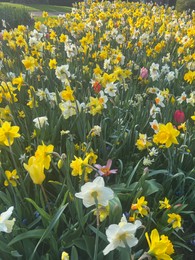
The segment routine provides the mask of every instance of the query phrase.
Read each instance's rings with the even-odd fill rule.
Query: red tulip
[[[181,123],[185,122],[185,116],[184,112],[180,110],[176,110],[174,114],[174,120],[178,123],[180,124]]]

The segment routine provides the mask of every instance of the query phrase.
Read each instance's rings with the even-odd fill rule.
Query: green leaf
[[[11,255],[14,257],[19,257],[19,258],[23,256],[17,252],[19,251],[14,250],[16,251],[11,251]]]
[[[1,241],[0,242],[0,252],[4,252],[9,254],[10,256],[10,250],[9,245],[8,245],[5,243]]]
[[[116,196],[111,200],[109,202],[109,219],[111,224],[114,223],[119,223],[122,216],[122,206],[120,201],[118,197],[118,196],[114,195]]]
[[[41,238],[41,237],[43,234],[44,233],[45,229],[38,229],[34,230],[31,230],[24,233],[20,234],[12,239],[8,245],[8,246],[13,245],[13,244],[25,239],[34,238]]]
[[[159,191],[160,190],[164,189],[163,188],[161,184],[157,183],[155,179],[150,179],[152,180],[145,180],[144,185],[143,183],[144,196],[148,196]]]
[[[71,260],[78,260],[78,255],[77,250],[75,246],[73,246],[71,252]]]
[[[143,159],[139,160],[139,161],[135,167],[132,172],[129,172],[129,177],[126,184],[126,187],[130,187],[128,186],[130,185],[133,178],[142,160]]]
[[[61,215],[65,209],[67,207],[68,203],[62,207],[60,207],[52,219],[50,223],[46,229],[45,230],[43,234],[37,244],[29,260],[33,260],[33,258],[35,254],[38,247],[43,240],[48,236],[59,220],[59,219]]]
[[[51,219],[50,215],[44,210],[37,205],[36,202],[29,198],[25,198],[27,201],[31,203],[40,214],[42,217],[48,221],[52,220]]]
[[[87,252],[91,259],[93,258],[94,250],[95,241],[94,237],[88,236],[86,235],[81,237],[84,239],[86,246]]]
[[[106,242],[107,242],[107,239],[105,234],[100,231],[98,231],[99,237]],[[97,229],[91,225],[89,225],[89,228],[96,234],[97,233]]]

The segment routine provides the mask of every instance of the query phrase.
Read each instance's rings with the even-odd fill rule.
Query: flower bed
[[[0,34],[0,66],[1,70],[0,97],[0,106],[1,184],[0,209],[2,213],[0,217],[0,255],[5,258],[40,259],[85,259],[144,259],[151,256],[157,259],[182,259],[183,254],[193,260],[194,236],[194,228],[195,170],[194,166],[195,146],[195,115],[194,111],[195,99],[195,56],[194,52],[195,26],[195,14],[178,13],[171,9],[148,4],[112,2],[94,3],[89,1],[73,7],[72,12],[54,19],[43,12],[44,23],[36,22],[33,29],[20,25],[12,30],[3,30]]]

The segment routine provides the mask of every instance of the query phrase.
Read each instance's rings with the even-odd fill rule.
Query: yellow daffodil
[[[38,146],[36,151],[35,154],[36,160],[41,163],[41,166],[42,164],[44,168],[48,170],[50,166],[52,152],[53,152],[54,147],[53,145],[49,145],[47,146],[44,144]]]
[[[69,260],[70,258],[69,259],[69,254],[67,252],[63,251],[61,256],[61,260]]]
[[[159,236],[157,229],[153,229],[149,238],[148,232],[145,233],[146,238],[149,246],[149,250],[147,253],[152,256],[156,258],[158,260],[164,259],[168,260],[172,260],[173,259],[169,256],[174,253],[174,249],[172,244],[168,237],[164,235]]]
[[[166,148],[168,148],[173,144],[178,144],[178,142],[176,138],[180,133],[178,130],[173,127],[172,122],[171,124],[170,122],[165,125],[163,124],[159,124],[159,129],[158,133],[154,135],[153,139],[154,143],[159,144],[165,144]]]
[[[171,207],[170,203],[169,205],[169,200],[165,197],[164,201],[159,201],[160,204],[159,209],[170,209]]]
[[[148,214],[149,207],[148,209],[147,204],[149,202],[145,201],[145,197],[143,196],[141,197],[138,199],[137,198],[137,202],[136,204],[132,204],[131,209],[134,210],[138,210],[142,217],[145,216],[149,215]]]
[[[45,179],[44,168],[44,166],[42,162],[38,160],[37,159],[35,156],[31,156],[28,161],[28,164],[24,163],[23,165],[26,170],[29,174],[34,184],[36,184],[41,185]]]
[[[11,126],[11,122],[10,124],[9,122],[5,121],[0,128],[0,144],[2,144],[6,146],[11,146],[13,143],[15,138],[19,138],[20,136],[21,135],[17,132],[19,131],[19,127],[17,126]]]
[[[4,185],[7,186],[10,184],[14,187],[18,186],[17,185],[17,179],[19,179],[19,175],[18,177],[17,172],[15,168],[12,172],[7,170],[6,172],[5,170],[5,173],[7,180],[4,181]]]
[[[169,224],[172,224],[172,226],[174,229],[179,228],[181,228],[181,220],[182,220],[180,215],[179,214],[171,213],[172,214],[168,214],[168,218],[169,217],[167,221]]]
[[[148,147],[152,146],[152,143],[148,141],[147,140],[147,135],[145,134],[141,134],[140,132],[139,137],[139,139],[137,139],[136,144],[137,148],[141,151],[148,148]]]

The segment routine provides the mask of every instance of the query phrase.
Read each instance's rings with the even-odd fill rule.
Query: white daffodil
[[[12,214],[14,208],[12,205],[8,210],[2,213],[1,212],[0,219],[0,232],[10,233],[12,230],[13,226],[15,222],[15,218],[11,219],[13,220],[8,220]]]
[[[41,129],[43,126],[48,125],[49,125],[48,122],[48,118],[45,116],[41,117],[38,117],[34,119],[33,120],[34,123],[36,128]]]
[[[135,221],[135,223],[128,223],[125,216],[123,215],[119,224],[111,224],[106,231],[107,239],[110,242],[103,251],[103,254],[106,255],[111,251],[117,248],[117,247],[121,247],[125,248],[127,244],[130,248],[134,246],[138,243],[138,239],[135,237],[135,233],[138,228],[142,225],[140,221],[138,220]]]
[[[105,187],[105,183],[103,177],[98,177],[92,182],[88,182],[84,184],[81,188],[81,192],[75,194],[76,197],[82,199],[83,201],[84,206],[88,208],[89,207],[96,204],[96,199],[98,203],[99,204],[103,206],[107,206],[109,202],[113,197],[114,199],[114,193],[111,188]]]

